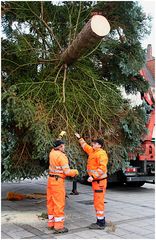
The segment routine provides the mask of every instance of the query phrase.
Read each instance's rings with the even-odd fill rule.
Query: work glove
[[[93,181],[93,177],[91,175],[87,180],[88,182],[92,182]]]
[[[64,137],[62,136],[66,135],[66,131],[60,131],[62,132],[58,135],[61,137]]]
[[[78,170],[76,169],[74,170],[75,176],[78,176],[79,174]]]
[[[75,135],[79,140],[81,138],[79,133],[75,133]]]

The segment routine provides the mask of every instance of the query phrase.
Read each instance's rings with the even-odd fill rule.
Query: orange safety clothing
[[[60,229],[64,228],[64,217],[65,197],[65,180],[66,176],[70,176],[73,177],[79,173],[76,169],[70,169],[68,162],[68,159],[64,153],[58,150],[52,149],[52,150],[49,155],[49,174],[47,188],[47,200],[48,220],[48,227],[53,227],[56,229]]]
[[[107,169],[108,157],[106,151],[100,148],[96,150],[94,150],[91,146],[87,144],[83,138],[82,137],[79,141],[81,145],[81,146],[85,152],[89,155],[87,165],[87,171],[89,176],[93,176],[93,178],[98,180],[99,179],[106,178],[107,176]]]
[[[95,150],[91,146],[87,144],[83,138],[81,138],[80,137],[79,142],[84,151],[88,154],[87,169],[88,175],[93,177],[94,179],[92,183],[92,187],[94,194],[94,207],[96,212],[96,216],[99,220],[103,219],[105,215],[104,210],[104,201],[105,193],[107,185],[107,171],[108,157],[106,151],[100,148]]]
[[[58,150],[52,149],[51,153],[50,151],[49,160],[49,174],[59,175],[60,177],[65,178],[67,176],[69,176],[74,177],[78,172],[78,171],[74,169],[72,171],[69,166],[68,159],[64,153]]]
[[[97,219],[101,220],[102,219],[105,217],[105,207],[104,203],[105,195],[107,184],[107,179],[104,179],[97,182],[98,181],[92,182],[92,187],[94,194],[94,206],[96,213],[96,215]]]

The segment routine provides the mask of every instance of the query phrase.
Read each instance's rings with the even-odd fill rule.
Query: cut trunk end
[[[62,62],[67,64],[68,65],[70,64],[81,56],[89,49],[95,46],[100,42],[103,37],[107,35],[110,31],[110,25],[106,18],[104,16],[100,15],[94,15],[85,25],[81,31],[73,41],[68,47],[62,54],[61,56],[61,60]]]

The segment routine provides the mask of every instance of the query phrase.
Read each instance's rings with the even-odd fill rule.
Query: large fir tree
[[[50,1],[4,1],[2,5],[2,24],[5,37],[2,38],[2,164],[2,180],[8,180],[30,178],[41,176],[48,167],[48,155],[53,141],[63,129],[67,131],[66,143],[71,165],[77,167],[81,171],[81,175],[85,174],[85,160],[86,156],[82,153],[73,132],[77,131],[89,141],[94,137],[104,137],[105,145],[109,155],[109,173],[113,172],[119,168],[124,168],[128,158],[128,152],[133,150],[140,142],[140,137],[145,129],[145,112],[142,106],[133,108],[122,96],[120,87],[124,87],[127,93],[145,92],[149,86],[144,79],[139,76],[139,71],[143,66],[145,58],[145,53],[140,44],[141,38],[150,32],[150,19],[146,16],[137,2],[113,2],[109,1],[91,2],[86,1],[82,2],[61,2],[56,4]],[[111,28],[110,34],[93,49],[89,49],[78,59],[69,65],[61,64],[61,55],[72,42],[95,11],[100,11],[109,21]]]

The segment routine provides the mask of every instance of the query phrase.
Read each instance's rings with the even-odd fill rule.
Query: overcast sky
[[[155,33],[156,25],[155,20],[156,22],[156,3],[154,1],[146,0],[140,0],[142,1],[138,1],[143,8],[144,12],[148,15],[149,14],[151,15],[153,19],[152,20],[152,25],[151,34],[145,38],[142,42],[143,49],[144,48],[146,48],[148,44],[152,44],[153,56],[156,57],[156,46],[155,41],[156,43],[156,38],[154,37],[156,37]]]

